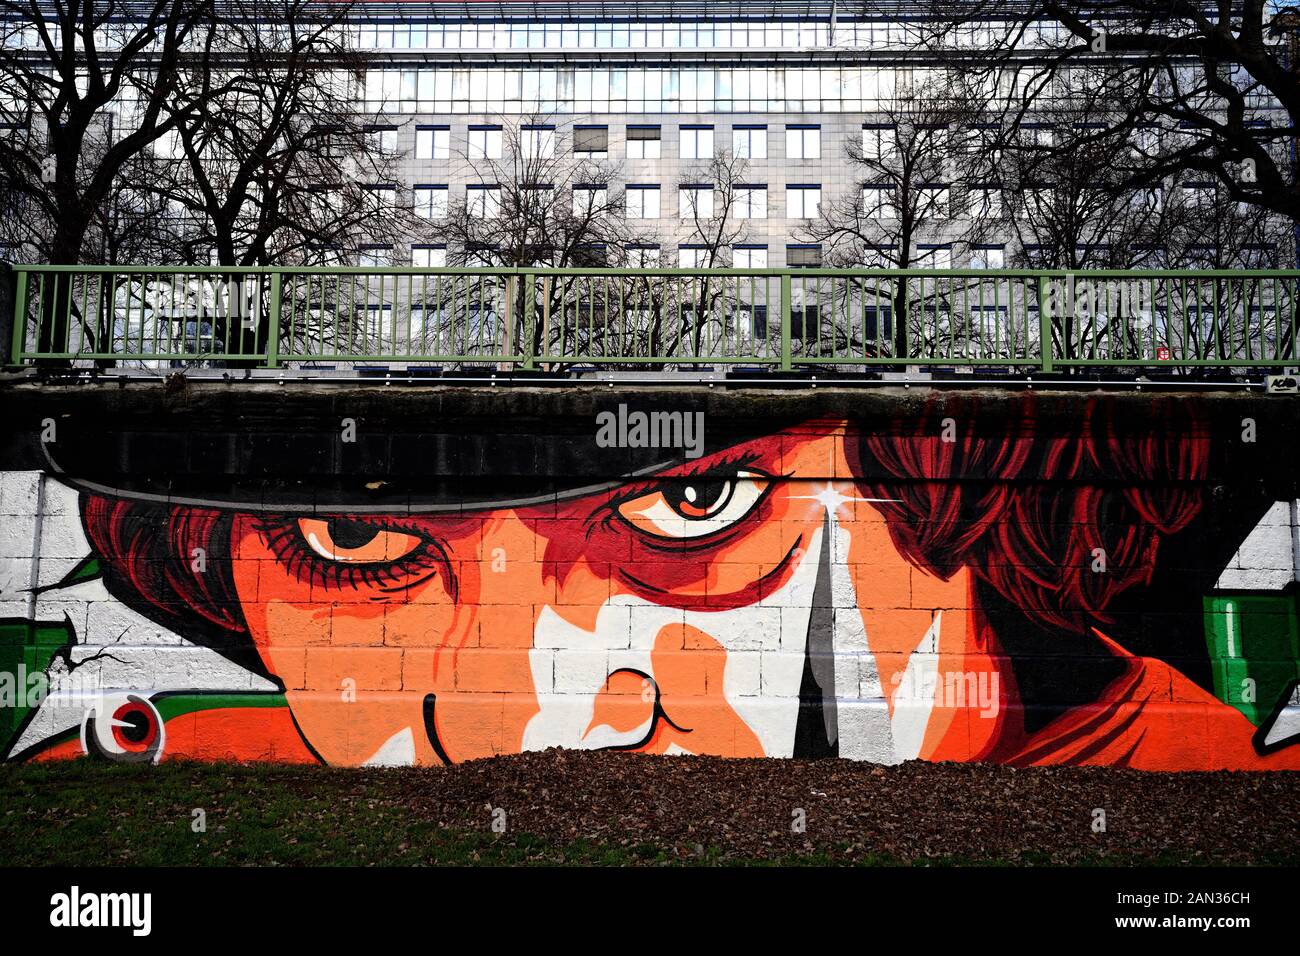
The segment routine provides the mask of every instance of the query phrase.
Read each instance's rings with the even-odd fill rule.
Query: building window
[[[503,147],[502,130],[500,126],[471,126],[468,131],[469,153],[469,160],[484,159],[500,159],[503,154]]]
[[[391,351],[392,341],[391,337],[393,313],[392,305],[371,303],[366,307],[361,332],[361,342],[357,343],[364,350],[373,353],[387,353]]]
[[[1141,188],[1134,191],[1134,202],[1138,209],[1157,215],[1163,213],[1165,208],[1165,190],[1162,185],[1157,184]]]
[[[467,187],[467,212],[470,217],[484,219],[496,218],[500,212],[500,189],[496,186],[488,186],[476,185]]]
[[[660,188],[656,186],[648,186],[628,185],[625,190],[627,214],[627,219],[658,219],[660,215]]]
[[[1022,145],[1041,150],[1048,150],[1055,147],[1057,138],[1055,128],[1049,124],[1036,124],[1031,123],[1020,126],[1019,137]]]
[[[896,246],[892,245],[867,245],[862,249],[860,266],[865,269],[876,269],[893,268],[897,266],[896,253]]]
[[[441,127],[423,126],[416,128],[415,141],[415,159],[445,160],[450,158],[450,127]]]
[[[489,268],[497,264],[497,247],[489,244],[476,243],[466,248],[465,263],[469,268]]]
[[[768,131],[766,126],[751,125],[733,126],[733,152],[736,157],[747,159],[766,159],[768,155],[767,146]]]
[[[764,184],[754,186],[737,186],[735,192],[734,203],[737,219],[767,219],[767,188]]]
[[[554,207],[554,186],[549,184],[526,183],[520,185],[517,195],[519,200],[515,213],[525,219],[541,216]]]
[[[366,130],[366,140],[367,150],[373,154],[378,154],[384,156],[395,156],[398,149],[398,132],[396,128],[376,127]]]
[[[414,200],[414,210],[417,215],[430,219],[446,219],[449,212],[448,196],[449,192],[447,185],[416,185],[413,190]]]
[[[787,149],[786,154],[788,159],[808,160],[821,158],[821,126],[807,125],[791,125],[786,128]]]
[[[768,267],[768,250],[766,246],[744,245],[733,246],[733,267],[739,269],[764,269]]]
[[[999,126],[995,124],[974,124],[957,130],[954,134],[957,144],[958,150],[968,156],[978,156],[992,151],[996,149],[995,143],[999,132]]]
[[[308,254],[311,264],[322,267],[339,266],[345,264],[345,258],[343,250],[337,246],[332,244],[325,245],[311,244],[308,247]]]
[[[661,250],[658,245],[631,245],[627,247],[628,264],[634,268],[655,268],[659,266],[661,259]]]
[[[689,245],[681,245],[679,249],[679,268],[707,268],[709,260],[709,250],[707,246]]]
[[[358,264],[362,267],[377,268],[391,265],[393,247],[390,245],[364,244],[359,247],[358,254]]]
[[[952,248],[950,244],[917,244],[917,261],[920,268],[935,269],[947,269],[952,267]]]
[[[818,217],[821,197],[821,190],[819,185],[789,185],[786,191],[787,219],[810,219]]]
[[[932,185],[920,187],[918,191],[918,211],[922,212],[922,217],[945,219],[949,218],[950,214],[949,189],[945,186]]]
[[[714,191],[711,185],[691,185],[681,187],[679,191],[679,210],[680,218],[684,220],[711,219],[714,214]]]
[[[1000,269],[1005,267],[1005,248],[1003,244],[986,245],[982,244],[971,247],[970,264],[971,268],[979,268]]]
[[[575,155],[582,158],[593,158],[606,156],[608,152],[608,126],[579,126],[574,128],[573,150]]]
[[[862,154],[865,159],[879,161],[888,159],[892,153],[895,140],[895,130],[893,126],[871,125],[865,125],[862,131]]]
[[[657,126],[628,126],[627,131],[627,154],[629,159],[661,159],[661,128]]]
[[[556,135],[554,126],[525,126],[521,129],[520,138],[520,146],[523,157],[527,159],[549,159],[554,156]]]
[[[681,126],[680,131],[681,140],[680,147],[680,156],[684,159],[712,159],[714,151],[714,130],[712,126]]]
[[[603,185],[574,185],[573,190],[573,213],[575,217],[586,218],[600,214],[605,208],[607,204],[607,187]]]
[[[970,216],[975,219],[999,219],[1003,217],[1003,206],[1000,186],[977,186],[970,189],[968,195]]]
[[[1185,201],[1193,207],[1202,210],[1207,210],[1214,207],[1216,200],[1216,185],[1212,182],[1194,182],[1183,185],[1183,194]]]
[[[441,268],[446,266],[447,262],[446,247],[441,245],[413,245],[411,249],[412,266],[421,267]]]
[[[366,197],[366,206],[375,211],[386,211],[395,209],[397,204],[397,190],[395,185],[389,184],[369,184],[362,187],[363,192]]]
[[[573,263],[575,267],[598,268],[605,268],[608,264],[607,245],[599,243],[583,243],[574,248]]]
[[[896,217],[896,209],[894,201],[894,187],[887,185],[863,185],[862,190],[862,197],[863,217],[870,219],[887,219]]]
[[[800,244],[787,245],[787,265],[792,268],[819,268],[822,264],[822,250],[820,245]]]

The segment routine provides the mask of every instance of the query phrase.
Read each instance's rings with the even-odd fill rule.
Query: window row
[[[776,267],[767,244],[744,243],[717,250],[689,242],[676,247],[676,255],[653,242],[624,246],[627,264],[634,268],[710,268],[763,269]],[[1001,241],[965,246],[948,243],[916,243],[908,262],[914,268],[1003,269],[1007,264],[1007,244]],[[822,245],[792,242],[785,245],[785,267],[816,268],[824,266]],[[897,267],[899,258],[897,245],[885,244],[865,247],[851,267],[872,269]],[[360,266],[375,268],[398,266],[396,246],[381,244],[363,244],[358,248],[357,261]],[[410,265],[414,267],[443,268],[449,264],[446,245],[410,245]],[[1278,248],[1272,245],[1255,245],[1242,248],[1241,258],[1259,268],[1277,268]],[[1190,259],[1209,268],[1221,264],[1219,250],[1208,244],[1187,249]],[[586,265],[599,266],[609,261],[604,246],[592,246],[584,258]],[[1145,265],[1158,266],[1164,259],[1161,249],[1136,247],[1132,252],[1149,260]],[[323,264],[341,264],[346,257],[337,249],[317,250]],[[1106,248],[1080,246],[1078,252],[1104,259]],[[1024,256],[1032,262],[1042,252],[1041,247],[1031,244],[1024,247]],[[472,264],[491,265],[490,256],[476,260],[471,255]]]
[[[775,267],[768,244],[743,243],[716,250],[704,245],[685,243],[678,246],[674,257],[658,244],[644,243],[625,246],[628,264],[637,268],[653,267],[762,269]],[[921,268],[1004,268],[1006,263],[1006,245],[1000,242],[963,247],[965,254],[959,261],[952,243],[920,243],[915,246],[911,258],[913,266]],[[824,265],[822,245],[813,243],[790,243],[785,246],[785,266],[790,267],[820,267]],[[377,268],[397,266],[397,247],[390,244],[363,244],[358,249],[357,263],[362,267]],[[410,246],[410,265],[414,267],[443,268],[448,265],[448,251],[445,245],[417,244]],[[855,266],[865,268],[890,268],[898,263],[897,247],[889,244],[867,248]],[[344,258],[338,250],[330,250],[327,257],[335,264]]]
[[[768,187],[764,185],[737,185],[730,190],[728,206],[723,210],[716,188],[708,184],[691,184],[678,187],[678,215],[682,220],[711,219],[724,213],[735,219],[765,219],[769,217]],[[662,186],[629,183],[624,189],[624,213],[628,219],[663,219]],[[450,188],[445,184],[418,184],[411,188],[415,214],[434,220],[446,219],[451,213]],[[821,186],[816,184],[792,184],[785,187],[786,219],[813,219],[820,214]],[[466,187],[466,210],[474,218],[496,218],[502,209],[502,187],[492,184],[471,184]],[[583,216],[602,213],[609,207],[608,186],[600,184],[582,184],[571,187],[573,215]],[[398,207],[397,186],[367,186],[379,205],[391,208]],[[524,188],[534,191],[548,202],[556,201],[549,196],[554,186],[539,184]],[[328,193],[322,189],[322,202]]]
[[[617,69],[600,68],[463,69],[432,67],[367,70],[360,96],[362,109],[374,111],[465,113],[491,111],[510,113],[548,112],[796,111],[826,110],[835,112],[871,109],[893,100],[896,88],[929,71],[922,68],[821,67],[697,68],[665,69],[641,68]]]
[[[361,49],[472,50],[526,50],[763,49],[796,50],[815,48],[863,50],[903,50],[920,48],[924,37],[921,26],[901,20],[855,20],[842,16],[835,22],[753,18],[746,20],[682,20],[678,22],[541,20],[486,22],[367,22],[347,27],[353,43]],[[962,46],[989,49],[1012,28],[1006,21],[972,20],[959,30],[954,42]],[[1057,44],[1071,37],[1059,23],[1043,21],[1028,25],[1020,46],[1035,47]]]
[[[814,219],[820,216],[823,191],[821,184],[789,184],[784,187],[784,217],[774,210],[766,184],[737,184],[724,191],[708,183],[678,185],[677,216],[685,221],[725,216],[736,220],[791,219]],[[917,186],[909,203],[909,213],[918,222],[961,218],[1000,219],[1008,215],[1001,185],[968,186],[957,192],[944,184]],[[647,220],[664,218],[663,185],[630,183],[624,186],[623,214],[629,219]],[[855,214],[862,219],[892,220],[902,217],[894,187],[867,184],[860,187],[860,205]],[[451,211],[450,184],[417,184],[411,188],[414,212],[424,218],[435,220],[447,219]],[[502,209],[502,186],[495,184],[472,184],[465,186],[467,211],[475,218],[496,218]],[[570,189],[574,216],[600,215],[611,209],[607,184],[576,184]],[[366,187],[381,207],[396,208],[399,204],[397,185],[377,185]],[[1187,199],[1195,203],[1213,203],[1215,194],[1213,185],[1197,184],[1183,188]],[[1051,202],[1051,188],[1022,190],[1021,197],[1031,208],[1044,207]],[[555,186],[540,184],[523,187],[534,192],[546,203],[561,201],[551,196]],[[1164,204],[1163,190],[1153,189],[1145,193],[1150,210],[1157,213]],[[321,189],[322,202],[330,193]]]
[[[678,157],[693,160],[710,160],[720,145],[726,143],[727,128],[718,129],[714,124],[689,123],[678,126]],[[820,160],[824,154],[821,124],[791,123],[784,125],[784,158],[788,160]],[[465,153],[469,159],[502,159],[507,149],[507,134],[501,125],[471,123],[465,131]],[[770,130],[768,124],[737,124],[730,126],[730,149],[735,157],[751,160],[769,159]],[[448,160],[452,158],[452,127],[446,124],[417,124],[414,135],[414,158],[422,160]],[[861,156],[868,161],[889,162],[899,151],[897,127],[868,121],[861,126]],[[628,124],[625,128],[627,158],[635,160],[663,159],[663,126],[656,124]],[[555,124],[524,124],[517,129],[519,152],[528,157],[552,158],[560,147]],[[953,152],[975,153],[989,149],[997,132],[996,126],[983,123],[943,129],[949,138],[945,145]],[[605,157],[611,151],[608,124],[578,125],[572,128],[572,151],[579,157]],[[1048,149],[1056,145],[1062,132],[1048,124],[1026,124],[1017,132],[1022,142]],[[397,127],[376,127],[370,131],[372,148],[393,155],[399,150]],[[1135,131],[1134,148],[1154,153],[1159,136],[1174,132],[1145,127]]]
[[[470,159],[502,159],[507,149],[506,133],[501,125],[469,125],[465,136],[466,156]],[[452,158],[452,139],[450,125],[417,125],[414,136],[414,158],[422,160],[448,160]],[[822,158],[821,127],[817,124],[787,124],[785,128],[785,158],[808,160]],[[555,126],[550,124],[526,124],[518,129],[518,151],[525,157],[548,159],[554,156],[558,147],[558,136]],[[708,160],[714,156],[717,143],[714,125],[685,124],[679,127],[679,156],[684,159]],[[735,156],[747,159],[768,159],[769,128],[762,123],[732,126],[731,147]],[[662,126],[642,124],[626,126],[627,152],[630,159],[662,159]],[[609,128],[605,125],[576,125],[572,132],[572,150],[579,157],[606,156],[609,151]],[[392,155],[398,153],[398,130],[393,127],[376,127],[369,132],[372,149]]]
[[[366,70],[357,95],[366,111],[474,113],[488,111],[508,113],[638,112],[869,111],[895,103],[899,90],[918,89],[943,81],[942,70],[923,66],[890,67],[848,66],[721,68],[694,66],[679,68],[640,68],[530,67],[525,69],[465,68],[430,66]],[[1063,73],[1056,85],[1040,94],[1040,99],[1067,102],[1079,98],[1077,86],[1085,81]],[[1009,102],[1018,102],[1032,82],[1031,72],[1009,77],[995,95]],[[1253,95],[1247,97],[1251,107],[1275,105],[1271,100]]]

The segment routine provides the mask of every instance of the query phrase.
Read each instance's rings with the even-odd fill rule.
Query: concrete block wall
[[[92,755],[135,762],[183,757],[373,764],[442,763],[550,746],[743,756],[1112,764],[1155,770],[1300,767],[1296,589],[1298,521],[1292,399],[1224,394],[1180,396],[881,391],[409,389],[192,385],[179,395],[147,387],[9,387],[0,450],[0,744],[9,760]]]

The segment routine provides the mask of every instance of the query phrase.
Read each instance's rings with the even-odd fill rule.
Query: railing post
[[[26,294],[26,272],[17,270],[7,264],[0,264],[0,368],[20,364],[20,356],[25,344]]]
[[[520,278],[523,284],[522,293],[523,327],[523,340],[520,344],[520,351],[523,357],[522,369],[533,370],[535,365],[535,351],[533,347],[535,330],[535,279],[533,273],[524,270]]]
[[[788,271],[781,275],[780,283],[781,313],[780,317],[781,325],[781,368],[784,372],[793,370],[792,347],[792,278]]]
[[[1039,321],[1041,368],[1042,373],[1050,374],[1054,371],[1052,329],[1051,317],[1048,306],[1049,302],[1048,280],[1046,276],[1039,274],[1038,279]]]
[[[268,334],[265,348],[268,368],[277,368],[279,359],[279,342],[281,323],[282,272],[277,269],[271,273],[270,290],[270,313]]]

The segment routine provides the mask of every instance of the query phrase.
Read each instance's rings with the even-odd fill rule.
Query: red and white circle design
[[[157,709],[147,698],[134,694],[120,694],[103,697],[88,711],[83,719],[81,737],[83,749],[87,755],[97,756],[120,762],[158,762],[162,756],[165,740],[165,725]]]

